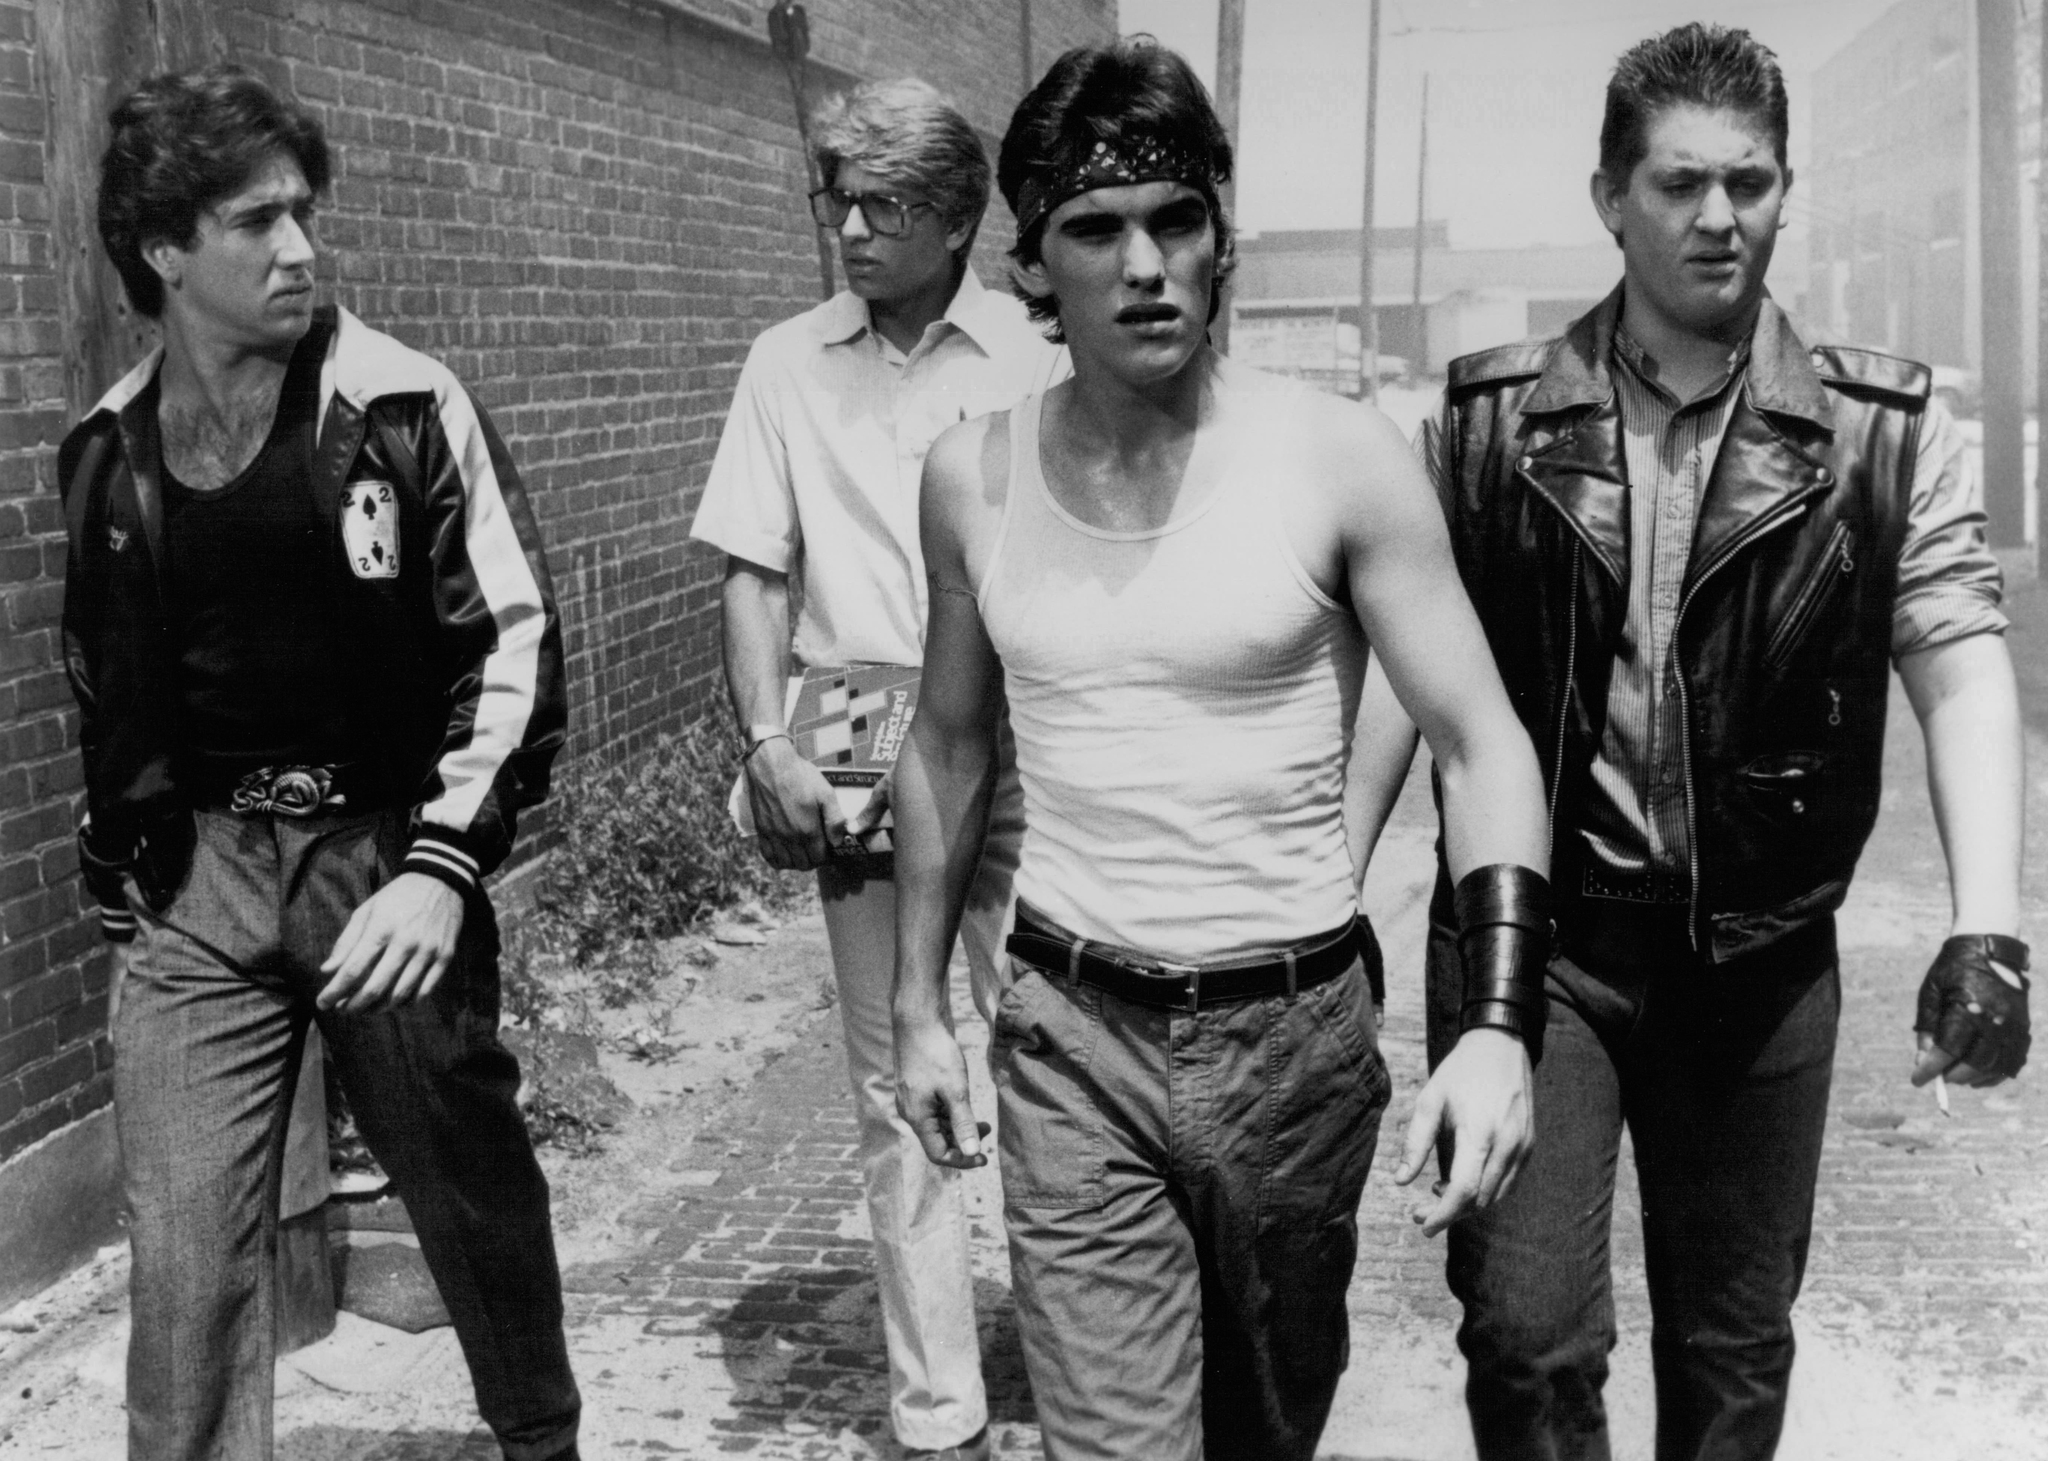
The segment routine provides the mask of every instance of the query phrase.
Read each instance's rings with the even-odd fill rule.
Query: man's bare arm
[[[946,980],[948,958],[981,849],[995,769],[1000,667],[969,586],[965,547],[981,497],[979,482],[985,422],[954,427],[939,439],[926,459],[921,496],[921,534],[931,593],[918,711],[895,774],[897,949],[894,1016],[898,1106],[932,1162],[957,1168],[985,1163],[968,1094],[966,1067],[949,1025]]]
[[[1376,411],[1347,412],[1341,451],[1329,464],[1350,478],[1334,500],[1351,600],[1400,707],[1428,742],[1443,785],[1446,849],[1454,882],[1476,868],[1505,864],[1548,873],[1548,826],[1538,762],[1502,686],[1487,641],[1459,580],[1438,502],[1422,469],[1393,425]],[[1533,1138],[1533,1079],[1527,1053],[1516,1036],[1495,1028],[1470,1029],[1430,1078],[1411,1118],[1399,1181],[1414,1180],[1441,1132],[1453,1137],[1453,1161],[1441,1199],[1420,1220],[1431,1235],[1463,1215],[1490,1206],[1513,1182]]]
[[[1344,811],[1347,844],[1361,891],[1376,847],[1409,773],[1419,738],[1415,727],[1401,707],[1377,653],[1369,660],[1362,687],[1345,790]]]
[[[730,555],[722,591],[722,639],[728,692],[741,727],[782,727],[790,658],[790,630],[787,575]],[[798,754],[792,741],[781,737],[764,742],[746,758],[745,771],[759,845],[766,860],[780,869],[819,867],[846,830],[836,795],[815,767]]]
[[[1923,731],[1930,796],[1948,867],[1953,909],[1951,934],[2017,934],[2022,837],[2022,748],[2017,694],[2009,653],[2002,636],[1984,632],[1903,656],[1898,669]],[[2005,1073],[1981,1071],[1936,1044],[1931,1032],[1921,1031],[1913,1083],[1922,1085],[1938,1074],[1959,1085],[1993,1085],[2005,1078]],[[2025,1001],[2017,972],[1994,965],[2024,1013]]]

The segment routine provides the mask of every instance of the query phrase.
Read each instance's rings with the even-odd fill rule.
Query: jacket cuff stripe
[[[446,844],[421,840],[414,843],[404,858],[404,869],[433,876],[449,883],[464,893],[474,891],[480,884],[474,861]]]
[[[102,906],[99,910],[101,932],[109,941],[123,943],[131,941],[136,935],[138,928],[136,916],[128,909],[118,909]]]

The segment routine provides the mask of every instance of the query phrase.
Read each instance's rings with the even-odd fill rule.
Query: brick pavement
[[[2048,1303],[2038,1225],[2048,1205],[2048,1089],[2038,1077],[1999,1093],[1954,1092],[1952,1121],[1904,1084],[1912,992],[1946,915],[1940,856],[1922,789],[1917,734],[1902,702],[1895,707],[1885,818],[1843,921],[1845,1016],[1811,1269],[1799,1316],[1803,1347],[1784,1459],[2048,1455]],[[825,1014],[758,1082],[721,1130],[697,1132],[680,1164],[690,1182],[623,1214],[624,1250],[569,1270],[572,1321],[589,1399],[594,1452],[816,1458],[896,1455],[888,1435],[881,1335],[835,1018]],[[1390,1185],[1402,1128],[1423,1072],[1417,978],[1432,826],[1419,777],[1393,822],[1368,891],[1394,971],[1385,1048],[1398,1090],[1361,1213],[1361,1257],[1351,1290],[1353,1357],[1323,1448],[1330,1461],[1461,1461],[1472,1454],[1459,1403],[1463,1372],[1452,1342],[1457,1313],[1440,1280],[1441,1244],[1423,1241],[1406,1216],[1414,1198]],[[1001,1457],[1039,1456],[1008,1291],[994,1174],[969,1177],[984,1354]],[[1653,1426],[1637,1200],[1625,1153],[1614,1231],[1620,1342],[1608,1391],[1617,1456],[1647,1456]],[[2035,815],[2028,907],[2041,907],[2045,817]],[[987,1036],[958,996],[964,1042],[979,1050]],[[994,1110],[977,1055],[970,1052],[983,1116]],[[2048,811],[2048,781],[2036,776],[2028,800]]]

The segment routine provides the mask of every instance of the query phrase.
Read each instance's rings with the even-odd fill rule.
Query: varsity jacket
[[[1803,345],[1779,309],[1766,300],[1752,340],[1751,356],[1701,503],[1673,641],[1683,732],[1680,750],[1691,850],[1691,911],[1695,946],[1714,963],[1751,953],[1831,914],[1842,902],[1879,807],[1893,600],[1929,377],[1926,367],[1868,351]],[[1542,763],[1552,808],[1554,880],[1566,915],[1582,886],[1577,813],[1604,730],[1608,681],[1627,615],[1631,500],[1609,351],[1621,301],[1619,291],[1557,339],[1507,346],[1454,361],[1450,369],[1442,482],[1454,553],[1508,691]]]
[[[471,893],[511,850],[518,811],[541,800],[566,728],[560,629],[541,543],[511,459],[483,411],[446,367],[331,306],[320,310],[297,350],[320,357],[318,427],[310,478],[346,649],[339,670],[356,716],[356,784],[382,788],[381,804],[414,809],[405,866]],[[168,903],[189,867],[194,789],[182,784],[176,731],[175,652],[166,624],[157,381],[161,350],[141,361],[66,437],[58,462],[69,539],[63,634],[67,672],[80,708],[87,814],[80,831],[81,864],[108,937],[125,941],[135,930],[123,883],[130,872],[151,904]]]

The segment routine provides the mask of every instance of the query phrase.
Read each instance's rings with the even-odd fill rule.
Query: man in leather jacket
[[[510,850],[517,810],[540,799],[564,729],[559,628],[538,537],[510,459],[480,409],[445,367],[313,299],[312,203],[329,179],[330,155],[317,120],[254,75],[223,67],[150,80],[119,105],[100,178],[99,231],[135,308],[161,325],[163,344],[111,390],[65,441],[58,464],[70,539],[63,627],[67,665],[79,703],[88,810],[80,857],[117,953],[114,1086],[134,1253],[127,1396],[131,1456],[256,1461],[271,1455],[276,1196],[288,1109],[308,1025],[317,1021],[369,1145],[395,1181],[471,1366],[480,1410],[512,1461],[575,1457],[580,1403],[567,1358],[547,1190],[515,1103],[518,1066],[497,1039],[497,933],[481,880]]]
[[[2027,1049],[2026,946],[2017,940],[2020,735],[1995,565],[1955,424],[1930,396],[1926,367],[1863,350],[1806,346],[1763,287],[1787,189],[1785,92],[1773,55],[1743,32],[1691,25],[1643,43],[1622,58],[1610,83],[1593,201],[1624,254],[1623,285],[1559,339],[1504,347],[1453,362],[1444,409],[1422,437],[1465,583],[1546,774],[1560,940],[1548,970],[1549,1031],[1535,1091],[1536,1144],[1518,1186],[1499,1204],[1451,1229],[1447,1276],[1463,1305],[1468,1404],[1481,1458],[1606,1458],[1602,1389],[1615,1330],[1607,1245],[1619,1132],[1628,1123],[1641,1183],[1661,1459],[1770,1457],[1780,1436],[1793,1353],[1790,1313],[1807,1251],[1839,1004],[1834,918],[1878,809],[1889,670],[1896,666],[1925,733],[1933,804],[1948,855],[1954,921],[1921,993],[1915,1079],[1988,1086],[2017,1073]],[[1429,1055],[1439,1060],[1456,1034],[1458,963],[1441,876],[1429,957]]]

